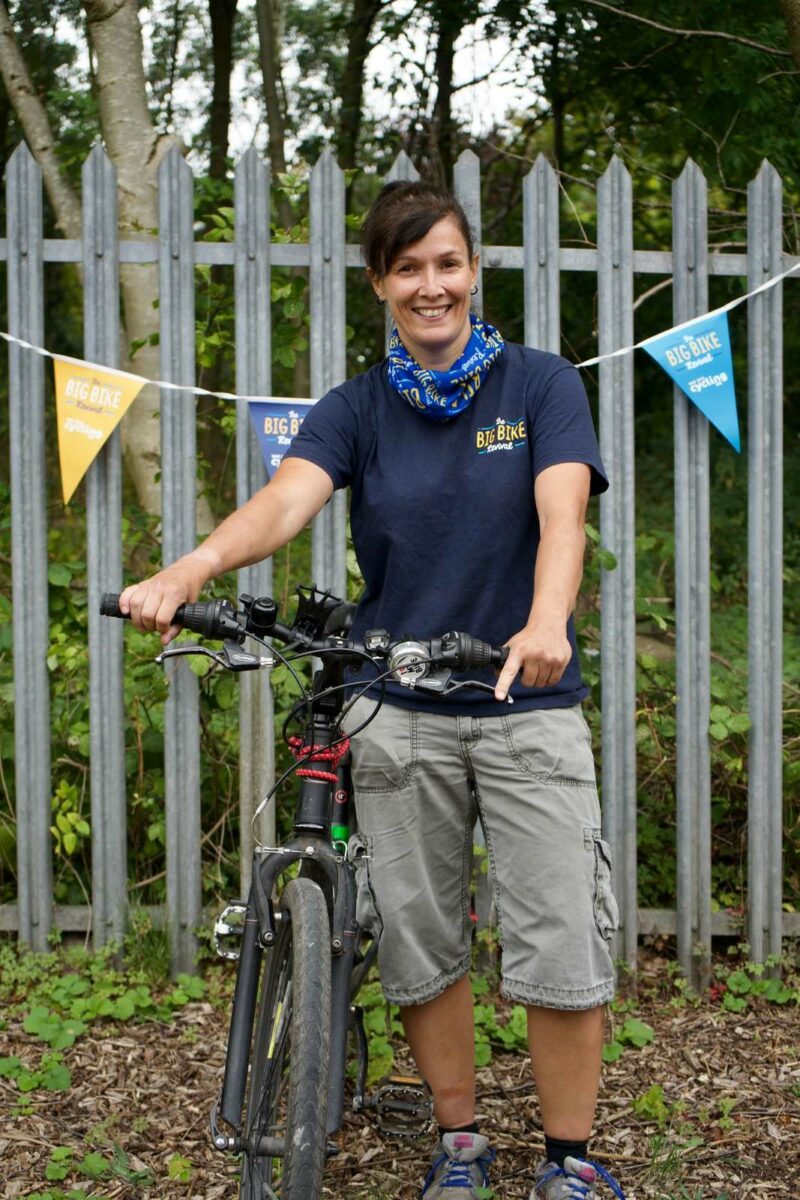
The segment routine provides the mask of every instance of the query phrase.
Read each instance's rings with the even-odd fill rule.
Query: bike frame
[[[272,901],[274,885],[293,863],[300,862],[300,874],[315,881],[325,895],[331,922],[330,952],[332,956],[330,1053],[327,1134],[338,1132],[343,1120],[346,1058],[350,1025],[351,979],[358,928],[356,920],[356,888],[353,868],[340,848],[331,844],[331,817],[335,794],[347,804],[350,796],[349,755],[337,765],[337,781],[300,777],[292,837],[280,847],[256,849],[239,957],[221,1097],[217,1114],[235,1133],[234,1144],[225,1148],[241,1150],[243,1109],[263,954],[274,944],[276,919],[288,919],[288,914],[276,913]],[[328,689],[342,684],[343,663],[331,663],[315,673],[312,689],[310,726],[313,746],[324,749],[340,738],[339,719],[342,692],[328,693]]]

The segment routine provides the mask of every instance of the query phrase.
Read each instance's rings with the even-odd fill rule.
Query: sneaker
[[[422,1197],[427,1200],[476,1200],[477,1188],[488,1188],[488,1169],[495,1157],[495,1152],[489,1148],[488,1138],[474,1133],[456,1132],[445,1134],[433,1157],[432,1165],[423,1185]]]
[[[599,1164],[567,1156],[563,1168],[552,1162],[542,1163],[536,1170],[534,1186],[529,1200],[590,1200],[596,1196],[595,1186],[599,1182],[605,1182],[619,1200],[625,1200],[624,1193],[615,1179]]]

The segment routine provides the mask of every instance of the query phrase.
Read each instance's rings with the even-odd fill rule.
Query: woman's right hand
[[[172,624],[173,615],[181,604],[196,601],[204,585],[217,573],[215,555],[213,563],[211,552],[201,547],[148,579],[125,588],[119,599],[120,611],[129,614],[134,625],[143,630],[150,631],[157,630],[161,635],[162,646],[166,646],[181,630],[181,626]]]

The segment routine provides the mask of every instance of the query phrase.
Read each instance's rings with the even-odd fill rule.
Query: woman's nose
[[[420,285],[421,290],[427,295],[440,293],[442,289],[440,278],[436,267],[432,265],[423,270]]]

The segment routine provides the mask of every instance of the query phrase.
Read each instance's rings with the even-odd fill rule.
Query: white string
[[[177,391],[223,399],[286,404],[315,404],[315,399],[241,394],[210,390],[201,387],[161,380],[151,380],[143,376],[98,364],[90,361],[51,352],[1,330],[0,337],[8,343],[16,345],[47,358],[56,359],[81,367],[134,380],[160,389]],[[729,311],[753,297],[775,286],[791,275],[800,270],[800,261],[790,268],[741,296],[717,308],[696,316],[633,344],[577,363],[576,368],[586,368],[606,360],[622,356],[672,333],[676,333],[697,323]]]
[[[595,365],[602,361],[624,355],[673,333],[679,332],[700,322],[729,311],[749,299],[775,286],[787,277],[800,270],[800,261],[786,271],[774,277],[747,293],[717,308],[696,316],[631,345],[575,364],[578,369]]]

